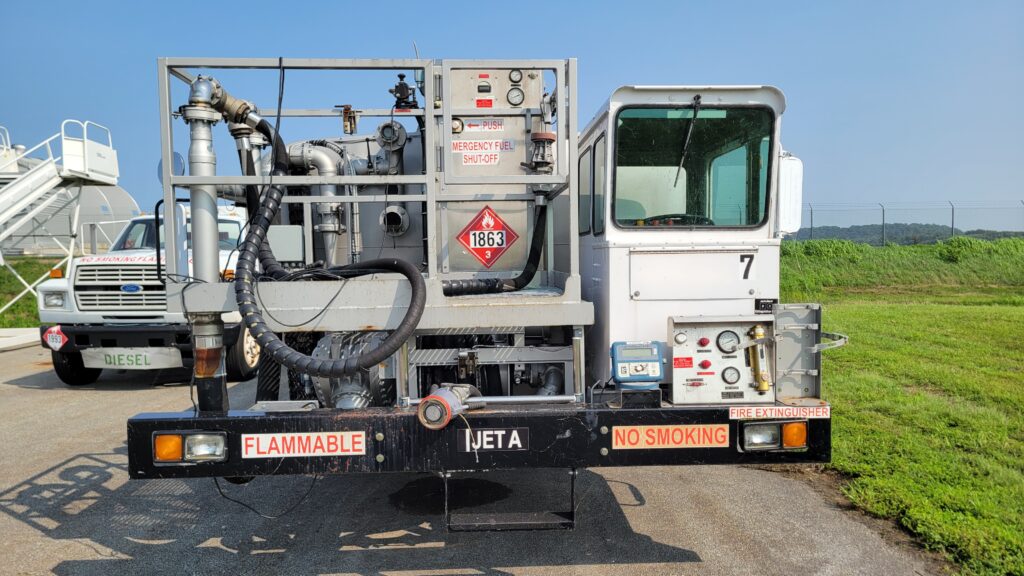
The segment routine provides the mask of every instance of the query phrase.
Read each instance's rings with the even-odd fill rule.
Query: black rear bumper
[[[441,431],[430,431],[419,424],[414,409],[369,409],[354,411],[321,410],[270,413],[241,411],[198,417],[191,412],[139,414],[128,421],[129,474],[135,479],[321,473],[432,472],[527,468],[573,468],[620,466],[829,462],[831,455],[831,422],[828,418],[807,419],[807,448],[802,450],[749,452],[739,449],[742,420],[730,420],[728,407],[693,407],[614,409],[601,406],[550,405],[546,406],[487,408],[468,412]],[[299,434],[309,432],[354,432],[363,438],[349,455],[268,457],[243,458],[243,434]],[[154,464],[153,439],[156,432],[201,431],[225,433],[227,441],[227,461],[189,464]],[[721,447],[626,447],[625,437],[653,434],[640,426],[661,426],[661,430],[682,431],[708,424],[727,439]],[[472,449],[468,434],[514,429],[529,436],[528,446],[521,449]]]
[[[58,351],[65,353],[79,352],[83,349],[121,347],[137,348],[156,347],[175,347],[182,351],[185,357],[191,357],[192,344],[190,327],[186,324],[142,324],[132,325],[60,324],[60,328],[67,340]],[[225,327],[224,342],[225,347],[233,346],[239,335],[239,324],[227,324]],[[53,325],[41,325],[40,329],[40,342],[43,347],[50,349],[45,334]]]

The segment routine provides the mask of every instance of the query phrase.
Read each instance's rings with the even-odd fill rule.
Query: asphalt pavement
[[[577,530],[499,533],[447,533],[443,527],[442,483],[434,476],[410,474],[259,478],[246,485],[219,484],[225,495],[250,505],[256,512],[222,497],[213,479],[128,481],[125,450],[126,418],[143,411],[179,410],[191,405],[181,372],[106,374],[93,386],[66,388],[53,374],[48,352],[38,347],[0,352],[0,574],[330,574],[334,575],[625,574],[935,574],[936,564],[914,548],[883,535],[800,479],[760,469],[716,466],[593,469],[579,473]],[[568,477],[563,471],[478,474],[453,480],[454,506],[461,512],[564,509],[568,500]],[[254,397],[254,381],[231,387],[232,406],[242,407]]]

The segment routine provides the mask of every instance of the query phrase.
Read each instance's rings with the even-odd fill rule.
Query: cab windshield
[[[150,220],[138,220],[130,222],[125,230],[112,247],[111,251],[146,249],[154,250],[157,243],[154,221]],[[241,230],[240,224],[233,220],[218,220],[219,244],[219,250],[231,250],[236,248]],[[186,230],[188,237],[187,248],[192,249],[191,234],[191,223],[189,219],[186,223]],[[165,236],[164,228],[161,224],[160,248],[164,248]]]
[[[769,108],[718,108],[702,106],[693,125],[681,170],[679,166],[688,124],[693,120],[693,109],[688,107],[625,108],[617,116],[612,219],[621,228],[659,227],[754,227],[764,223],[767,215],[767,187],[772,134],[773,114]]]

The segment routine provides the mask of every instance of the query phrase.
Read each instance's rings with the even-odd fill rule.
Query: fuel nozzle
[[[750,359],[750,365],[754,375],[754,382],[755,390],[761,395],[766,394],[770,389],[772,385],[771,377],[768,370],[769,366],[766,354],[766,344],[760,343],[748,348],[748,352]],[[764,341],[766,337],[766,333],[763,325],[755,325],[749,332],[750,336],[756,341]]]
[[[557,99],[554,93],[544,95],[541,101],[542,121],[542,129],[531,133],[530,138],[533,149],[530,161],[521,163],[522,166],[536,173],[547,174],[552,173],[554,160],[553,150],[558,135],[551,130]]]

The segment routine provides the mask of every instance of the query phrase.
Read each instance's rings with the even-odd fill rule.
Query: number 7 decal
[[[749,279],[750,272],[754,258],[754,254],[742,254],[739,256],[741,267],[743,267],[742,278],[745,280]]]

